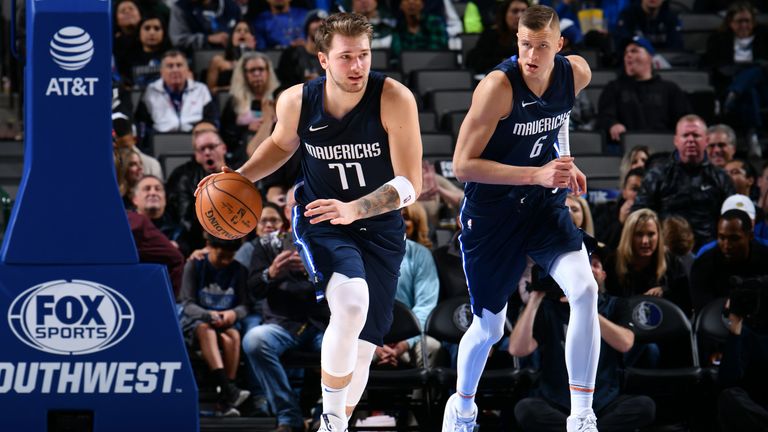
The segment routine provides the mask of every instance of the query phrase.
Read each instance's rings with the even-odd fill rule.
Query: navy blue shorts
[[[465,198],[461,211],[462,232],[459,238],[461,245],[464,269],[467,279],[473,312],[479,316],[484,308],[496,314],[501,311],[512,293],[517,289],[519,280],[526,266],[526,255],[532,259],[548,273],[556,259],[564,253],[580,250],[585,236],[573,223],[565,201],[566,191],[560,190],[553,195],[552,190],[537,186],[515,187],[513,193],[506,199],[491,203],[475,204]]]
[[[405,253],[405,225],[398,211],[372,219],[363,219],[348,225],[331,225],[328,221],[313,226],[303,214],[305,207],[298,205],[294,208],[293,219],[294,240],[301,255],[306,268],[318,291],[318,301],[322,300],[328,280],[334,272],[339,273],[350,278],[360,277],[367,282],[369,293],[369,306],[366,322],[359,338],[380,346],[383,344],[383,338],[389,331],[391,324],[400,266]]]

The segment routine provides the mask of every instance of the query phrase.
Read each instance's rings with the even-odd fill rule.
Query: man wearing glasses
[[[178,167],[171,172],[166,183],[168,210],[174,222],[190,233],[190,250],[196,250],[205,246],[201,228],[195,215],[194,204],[194,192],[199,181],[206,176],[217,171],[222,166],[226,164],[226,147],[214,125],[207,122],[202,122],[196,125],[192,133],[193,158]]]

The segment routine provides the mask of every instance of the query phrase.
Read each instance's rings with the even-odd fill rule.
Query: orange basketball
[[[243,237],[256,228],[262,209],[262,201],[260,193],[253,184],[240,174],[234,173],[224,173],[209,180],[198,194],[195,203],[197,217],[204,229],[213,236],[226,240],[233,240]]]

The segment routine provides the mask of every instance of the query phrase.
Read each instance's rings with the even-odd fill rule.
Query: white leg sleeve
[[[358,340],[357,358],[355,367],[347,396],[346,407],[355,407],[359,402],[365,389],[368,380],[371,363],[377,346],[365,340]]]
[[[367,283],[361,278],[349,278],[338,273],[333,273],[327,285],[326,294],[331,314],[329,325],[325,332],[322,344],[321,359],[321,366],[324,371],[332,376],[343,377],[352,373],[355,368],[358,348],[357,346],[358,338],[365,324],[368,309],[369,295]]]
[[[590,406],[592,393],[594,387],[600,349],[600,333],[597,309],[597,301],[598,287],[590,268],[588,255],[583,245],[581,250],[564,254],[556,260],[552,268],[551,274],[567,296],[571,310],[565,346],[566,363],[571,387],[572,401],[572,408],[576,405],[573,400],[575,394],[582,393],[582,398],[588,395]]]
[[[506,317],[506,305],[499,313],[495,314],[485,309],[482,310],[482,317],[474,316],[472,324],[463,336],[459,345],[457,364],[458,375],[457,380],[457,391],[465,397],[459,398],[464,406],[456,407],[463,416],[470,416],[472,412],[472,405],[474,401],[474,396],[491,347],[502,338]]]

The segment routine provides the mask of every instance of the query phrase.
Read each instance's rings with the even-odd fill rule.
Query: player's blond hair
[[[373,28],[366,17],[362,15],[354,13],[337,13],[331,15],[322,22],[315,34],[315,42],[319,51],[328,54],[334,34],[349,37],[358,37],[364,35],[368,37],[369,41],[372,39],[373,32]]]
[[[522,15],[518,24],[534,31],[544,30],[546,28],[550,28],[559,32],[560,30],[560,25],[558,16],[554,9],[550,7],[542,5],[534,5],[526,9],[526,10]]]

